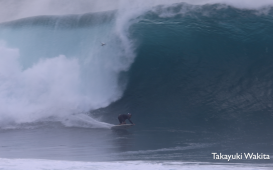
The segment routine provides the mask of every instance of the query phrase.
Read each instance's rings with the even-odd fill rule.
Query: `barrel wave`
[[[162,127],[160,128],[173,127],[185,129],[201,128],[232,129],[266,129],[271,126],[272,118],[272,72],[273,56],[272,45],[273,40],[272,33],[272,13],[270,9],[266,15],[256,10],[243,10],[219,4],[215,5],[193,6],[185,4],[179,4],[169,7],[160,6],[140,17],[138,22],[130,27],[131,35],[137,42],[136,58],[129,72],[129,83],[122,99],[111,105],[108,111],[121,112],[135,112],[135,119],[143,126]]]
[[[144,126],[161,127],[193,128],[208,127],[244,129],[251,127],[269,127],[272,120],[272,78],[273,52],[272,9],[269,7],[258,10],[241,9],[221,4],[199,5],[191,5],[183,3],[172,5],[156,6],[130,14],[126,11],[122,13],[116,10],[105,12],[58,16],[36,16],[12,21],[1,24],[0,37],[2,41],[0,50],[1,54],[1,103],[0,116],[1,127],[12,127],[16,125],[49,121],[58,121],[67,126],[94,127],[100,127],[109,128],[110,125],[91,118],[98,116],[105,122],[116,123],[116,118],[118,114],[129,112],[133,113],[135,121]],[[106,46],[100,46],[103,41]]]

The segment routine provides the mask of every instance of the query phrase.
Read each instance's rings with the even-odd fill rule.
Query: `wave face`
[[[168,127],[172,126],[184,128],[203,127],[231,128],[236,127],[249,128],[250,126],[260,128],[271,126],[272,116],[272,106],[273,50],[272,12],[271,8],[266,15],[257,10],[244,10],[223,5],[211,5],[195,6],[184,4],[177,4],[172,6],[159,6],[141,16],[138,23],[134,24],[130,29],[132,37],[136,39],[139,45],[136,51],[137,57],[129,72],[130,80],[123,98],[111,106],[110,110],[117,112],[135,112],[135,120],[145,126]]]

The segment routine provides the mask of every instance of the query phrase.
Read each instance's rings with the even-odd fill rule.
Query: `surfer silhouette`
[[[132,115],[133,114],[129,113],[127,114],[120,114],[118,117],[118,119],[120,123],[119,125],[126,124],[126,119],[128,119],[129,120],[131,124],[135,125],[130,119]]]

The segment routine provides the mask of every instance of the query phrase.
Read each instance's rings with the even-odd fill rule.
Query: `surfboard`
[[[111,127],[112,130],[116,130],[127,129],[135,125],[129,124],[123,124],[121,125],[115,125]]]

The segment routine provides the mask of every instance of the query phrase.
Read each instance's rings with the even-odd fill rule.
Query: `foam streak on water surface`
[[[270,169],[269,165],[267,166],[263,166],[252,164],[221,164],[201,163],[195,162],[197,163],[177,162],[160,162],[152,161],[154,162],[144,161],[134,161],[112,162],[94,162],[60,161],[42,160],[20,159],[0,159],[0,164],[1,162],[0,168],[7,170],[19,170],[23,169],[34,170],[48,170],[52,169],[59,170],[65,170],[69,169],[78,170],[95,170],[99,169],[102,170],[106,170],[110,169],[113,170],[117,170],[121,168],[125,169],[138,170],[142,169],[165,170],[170,170],[168,169],[177,170],[181,169],[188,170],[200,170],[198,169],[207,170],[211,170],[215,169],[228,170],[234,169],[245,170],[252,170],[256,169],[265,170]]]

